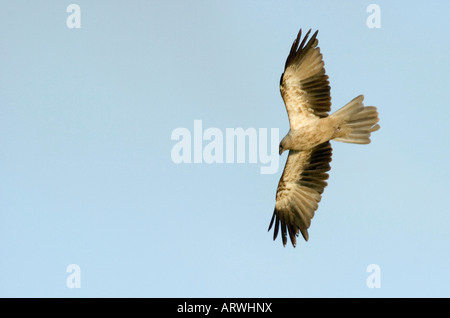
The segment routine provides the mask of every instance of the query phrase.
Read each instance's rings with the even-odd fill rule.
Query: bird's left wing
[[[298,127],[304,117],[313,115],[321,118],[327,116],[331,108],[330,86],[329,85],[328,77],[325,73],[324,64],[316,36],[318,31],[314,33],[307,43],[307,41],[311,30],[310,29],[301,41],[301,29],[293,43],[285,64],[285,69],[280,79],[280,91],[286,107],[289,119],[291,129]]]
[[[324,190],[327,184],[328,175],[327,170],[329,172],[332,153],[330,142],[325,142],[310,150],[304,151],[298,151],[290,150],[288,158],[281,178],[277,189],[275,209],[270,223],[269,230],[275,225],[274,232],[274,241],[278,235],[279,227],[281,224],[282,240],[284,246],[287,242],[287,235],[288,233],[294,248],[296,244],[296,238],[300,231],[306,242],[308,239],[308,229]]]

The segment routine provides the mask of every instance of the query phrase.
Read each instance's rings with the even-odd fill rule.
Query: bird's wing
[[[295,129],[305,116],[309,116],[313,115],[321,118],[327,116],[331,108],[330,86],[329,85],[328,77],[325,73],[324,64],[318,43],[316,38],[318,31],[314,33],[307,43],[306,42],[311,31],[310,29],[300,43],[301,37],[301,29],[297,37],[293,43],[285,65],[285,69],[280,79],[280,91],[286,107],[289,119],[291,129]]]
[[[278,234],[280,223],[281,227],[283,246],[287,241],[287,235],[288,233],[294,248],[296,244],[296,238],[300,231],[306,242],[308,239],[308,229],[324,190],[327,184],[328,175],[327,170],[329,172],[332,153],[330,142],[325,142],[310,150],[304,151],[290,151],[284,170],[279,182],[276,197],[275,209],[270,223],[269,230],[275,225],[274,232],[274,241]]]

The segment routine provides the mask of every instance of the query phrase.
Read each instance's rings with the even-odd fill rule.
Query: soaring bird
[[[285,64],[285,68],[280,79],[280,91],[286,107],[290,125],[290,130],[280,143],[279,148],[280,155],[286,150],[290,151],[277,189],[275,207],[268,231],[274,226],[273,240],[276,239],[281,225],[282,243],[286,246],[288,234],[293,247],[296,247],[296,237],[301,233],[304,239],[308,241],[308,230],[327,182],[332,153],[330,140],[359,144],[370,144],[370,134],[379,129],[377,108],[373,106],[363,106],[364,95],[360,95],[332,114],[328,114],[331,108],[330,86],[324,67],[324,63],[318,45],[317,30],[308,41],[311,30],[301,39],[301,28],[293,43]]]

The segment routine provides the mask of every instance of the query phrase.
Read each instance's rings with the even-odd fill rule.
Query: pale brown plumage
[[[370,143],[370,133],[378,129],[378,113],[374,106],[364,107],[362,94],[357,97],[332,115],[328,116],[331,107],[330,86],[318,44],[317,30],[308,41],[310,29],[301,41],[301,29],[292,46],[286,61],[285,68],[280,80],[280,89],[288,114],[290,125],[290,130],[280,143],[280,154],[285,150],[289,150],[288,158],[277,188],[275,209],[269,226],[269,230],[274,226],[274,241],[281,227],[283,246],[287,243],[288,234],[294,248],[296,244],[296,237],[300,232],[304,239],[308,240],[308,230],[327,182],[332,153],[331,145],[329,140],[363,144]]]

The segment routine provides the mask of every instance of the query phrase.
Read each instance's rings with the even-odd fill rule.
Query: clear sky
[[[450,297],[450,290],[449,117],[450,26],[448,1],[181,1],[1,1],[0,24],[0,297]],[[275,173],[261,174],[262,158],[258,152],[257,161],[210,163],[175,163],[171,154],[178,141],[171,138],[174,129],[185,128],[195,140],[194,120],[202,121],[202,131],[221,132],[225,140],[227,128],[252,128],[262,140],[261,129],[277,128],[281,139],[288,130],[288,119],[279,91],[279,81],[287,54],[299,28],[319,30],[318,38],[331,86],[333,112],[361,93],[365,95],[365,104],[378,106],[381,129],[372,135],[372,144],[363,146],[333,142],[333,161],[328,185],[310,228],[310,241],[284,247],[267,232],[275,201],[275,191],[288,153],[282,154]],[[65,12],[71,2],[80,6],[80,28],[69,28],[66,19],[76,11]],[[367,20],[375,11],[366,12],[369,4],[378,4],[380,28],[368,28]],[[370,264],[377,264],[379,288],[368,287]],[[72,279],[82,283],[75,289],[68,281]],[[229,150],[224,139],[223,152]]]

